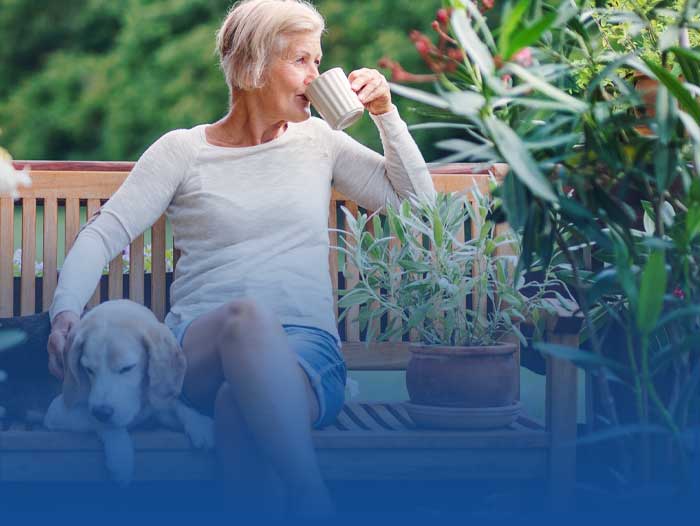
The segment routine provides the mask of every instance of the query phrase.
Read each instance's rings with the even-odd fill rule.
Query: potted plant
[[[404,201],[398,211],[388,205],[383,221],[379,214],[354,216],[344,208],[347,230],[339,230],[345,245],[339,248],[358,272],[357,284],[341,291],[340,308],[358,305],[361,330],[366,330],[366,341],[394,339],[416,333],[421,341],[411,346],[411,358],[406,371],[406,386],[411,400],[405,407],[418,424],[445,427],[494,427],[510,424],[519,412],[519,375],[518,344],[526,342],[518,324],[528,321],[537,324],[543,312],[553,312],[552,299],[566,300],[553,286],[563,286],[550,268],[544,269],[544,280],[528,281],[517,270],[519,239],[512,230],[499,229],[491,217],[493,201],[475,188],[467,195],[439,193],[435,200]],[[474,237],[464,236],[465,225],[470,225]],[[386,314],[388,321],[382,329],[380,320]]]

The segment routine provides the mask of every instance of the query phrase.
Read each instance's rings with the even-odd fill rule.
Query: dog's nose
[[[114,413],[114,408],[110,406],[106,405],[100,405],[92,408],[91,411],[92,415],[99,421],[104,423],[110,420]]]

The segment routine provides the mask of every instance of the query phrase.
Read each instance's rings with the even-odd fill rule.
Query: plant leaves
[[[508,63],[503,69],[504,72],[509,72],[518,77],[529,85],[534,89],[541,92],[549,97],[566,105],[569,110],[574,113],[582,113],[588,109],[588,104],[567,94],[561,90],[553,86],[543,79],[532,73],[527,69],[515,63]]]
[[[510,59],[516,53],[522,49],[538,41],[541,37],[543,33],[549,29],[557,18],[557,13],[550,12],[537,19],[531,26],[519,29],[515,36],[513,36],[502,56]]]
[[[487,47],[478,36],[472,27],[470,22],[467,18],[465,9],[455,9],[452,14],[451,21],[453,31],[463,50],[469,55],[480,70],[488,76],[492,76],[495,70],[494,60]]]
[[[399,95],[410,99],[419,102],[441,109],[449,109],[449,103],[443,98],[434,94],[413,88],[393,83],[389,83],[391,91]]]
[[[644,62],[652,71],[657,78],[674,96],[678,101],[682,108],[690,114],[697,123],[700,123],[700,107],[695,99],[681,83],[680,81],[664,68],[649,59],[643,58]]]
[[[654,329],[661,313],[667,284],[667,274],[665,264],[665,252],[661,250],[654,250],[649,257],[643,270],[638,300],[636,307],[636,320],[638,329],[645,335],[650,334]]]
[[[534,159],[516,133],[505,123],[494,117],[487,117],[484,122],[494,142],[512,170],[534,195],[547,201],[554,202],[557,198],[548,180],[544,177]]]

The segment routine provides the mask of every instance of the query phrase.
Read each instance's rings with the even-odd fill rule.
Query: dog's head
[[[91,310],[69,336],[63,392],[65,403],[69,406],[85,402],[92,416],[103,424],[118,427],[126,427],[148,404],[158,410],[167,407],[181,390],[186,365],[184,355],[170,331],[146,309],[127,306],[127,309],[102,308],[106,303]]]

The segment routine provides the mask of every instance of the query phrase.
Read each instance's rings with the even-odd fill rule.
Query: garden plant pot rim
[[[466,356],[477,355],[506,355],[515,353],[517,349],[517,345],[513,343],[502,343],[480,346],[452,346],[436,344],[411,343],[409,348],[412,355],[417,355],[424,354],[433,355],[437,354],[442,355]]]

